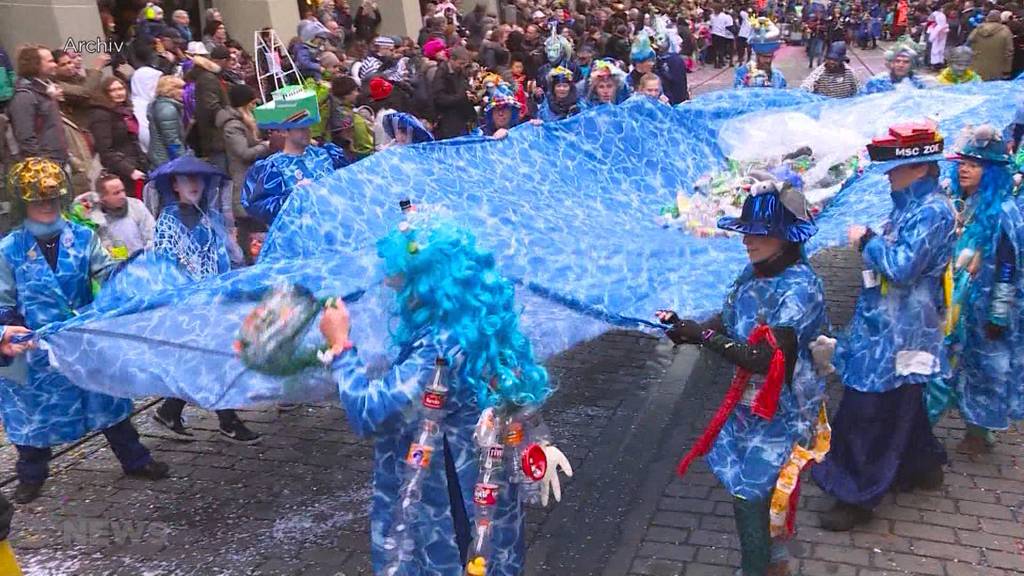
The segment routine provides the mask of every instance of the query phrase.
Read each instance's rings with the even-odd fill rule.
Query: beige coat
[[[968,43],[974,52],[973,68],[980,75],[983,80],[999,80],[1007,78],[1011,72],[1014,52],[1012,31],[1005,25],[997,22],[984,22],[968,36]]]

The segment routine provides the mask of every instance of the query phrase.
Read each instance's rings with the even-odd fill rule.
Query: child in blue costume
[[[890,489],[936,489],[942,485],[946,452],[933,435],[923,399],[923,385],[946,374],[948,365],[944,344],[943,277],[953,248],[955,216],[952,206],[940,187],[937,161],[942,159],[943,140],[934,125],[926,123],[907,128],[893,127],[888,138],[875,140],[867,147],[876,171],[887,173],[894,206],[883,229],[877,233],[861,225],[849,228],[849,241],[862,253],[864,285],[852,321],[838,348],[836,366],[846,387],[835,419],[832,448],[824,462],[811,470],[817,484],[837,501],[833,508],[820,514],[823,529],[843,532],[870,520],[873,509]]]
[[[544,122],[552,122],[562,120],[578,113],[580,109],[576,83],[574,82],[575,76],[568,68],[559,67],[551,70],[546,77],[547,85],[542,102],[538,106],[537,117]]]
[[[297,187],[320,179],[349,164],[344,150],[333,143],[328,143],[318,146],[311,143],[310,127],[320,122],[319,108],[313,105],[304,119],[293,121],[264,121],[260,106],[254,112],[259,128],[266,130],[281,130],[285,132],[285,142],[283,150],[258,161],[248,169],[241,192],[241,204],[251,217],[268,226],[272,223],[290,195]]]
[[[160,195],[162,210],[156,222],[153,245],[151,251],[153,257],[167,261],[180,273],[174,282],[188,284],[198,282],[230,271],[230,262],[227,247],[227,233],[225,221],[221,214],[212,209],[211,204],[216,197],[218,189],[228,177],[219,168],[188,155],[166,163],[150,174]],[[170,397],[153,413],[154,420],[166,429],[172,439],[183,441],[194,441],[194,436],[185,426],[182,414],[186,401]],[[217,410],[221,436],[233,442],[249,444],[259,441],[261,436],[245,426],[234,410]]]
[[[1012,195],[1012,178],[1008,167],[1011,161],[1004,142],[994,127],[985,124],[977,128],[957,151],[955,172],[951,187],[954,201],[960,211],[957,230],[959,237],[954,250],[954,325],[947,340],[951,345],[951,355],[956,361],[952,380],[961,415],[967,424],[967,434],[957,449],[970,455],[991,452],[994,430],[1007,430],[1011,421],[1024,418],[1024,381],[1020,376],[1024,363],[1024,340],[1021,304],[1024,300],[1024,275],[1021,271],[1024,254],[1024,218]]]
[[[763,88],[787,88],[787,83],[781,72],[773,68],[772,64],[775,54],[781,46],[780,33],[777,27],[769,21],[761,19],[749,41],[755,60],[738,67],[735,72],[734,81],[734,88],[750,87]]]
[[[361,435],[375,437],[374,488],[370,520],[374,574],[428,575],[462,575],[474,516],[474,486],[480,466],[473,436],[483,409],[494,405],[539,406],[551,393],[546,370],[535,362],[530,344],[519,330],[513,284],[498,273],[493,255],[478,247],[472,235],[447,223],[418,220],[411,227],[408,221],[376,243],[387,284],[396,290],[394,341],[399,356],[382,379],[370,379],[349,338],[348,312],[340,301],[327,308],[320,326],[331,348],[326,357],[338,383],[340,397],[352,428]],[[412,557],[394,571],[395,552],[389,551],[388,540],[393,537],[404,477],[412,470],[406,462],[415,433],[422,423],[415,410],[438,362],[443,359],[449,389],[439,424],[441,438],[423,481],[415,517],[406,517],[414,543]],[[521,574],[524,557],[524,510],[519,500],[517,484],[502,482],[491,522],[491,551],[487,564],[486,576],[515,576]],[[549,488],[560,499],[555,462],[569,465],[555,446],[544,446],[549,464],[540,490],[543,500]]]
[[[908,38],[903,38],[885,53],[886,63],[889,70],[873,77],[866,82],[861,90],[860,94],[872,94],[906,88],[915,89],[925,89],[925,84],[915,73],[921,47]]]
[[[13,501],[24,504],[38,498],[47,475],[52,446],[73,442],[92,432],[102,430],[126,474],[155,480],[168,476],[168,465],[153,460],[130,420],[132,401],[79,389],[49,364],[47,351],[38,349],[29,339],[34,331],[54,322],[68,320],[93,301],[93,283],[107,278],[115,265],[91,229],[65,220],[60,211],[62,197],[67,195],[67,181],[61,166],[47,159],[30,158],[11,167],[7,189],[15,196],[12,200],[26,215],[22,225],[0,240],[0,412],[6,437],[17,448],[18,460],[15,467],[19,481]]]
[[[751,262],[733,283],[721,314],[704,323],[678,319],[673,311],[658,311],[659,321],[671,325],[666,334],[677,344],[698,344],[717,352],[733,365],[754,374],[736,404],[725,403],[719,413],[728,417],[716,438],[714,425],[703,435],[704,449],[695,448],[679,467],[683,473],[691,458],[710,448],[706,462],[732,496],[742,555],[741,576],[787,575],[787,552],[781,540],[773,541],[770,530],[770,502],[781,468],[789,461],[796,442],[806,446],[815,434],[814,426],[825,391],[825,383],[815,366],[809,346],[828,326],[822,284],[805,257],[802,244],[817,232],[802,193],[765,174],[745,201],[740,218],[721,218],[718,228],[741,233]],[[759,414],[759,391],[772,389],[773,377],[777,410],[768,417]],[[748,338],[763,324],[772,332],[775,342],[749,343]],[[713,447],[705,445],[713,439]]]

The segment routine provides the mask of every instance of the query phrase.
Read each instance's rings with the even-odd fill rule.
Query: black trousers
[[[719,67],[726,63],[732,66],[733,58],[733,48],[734,40],[716,35],[712,35],[712,42],[715,66]]]

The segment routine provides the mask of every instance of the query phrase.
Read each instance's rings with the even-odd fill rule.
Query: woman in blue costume
[[[735,72],[734,81],[734,88],[752,87],[763,88],[787,88],[787,83],[782,73],[772,66],[775,54],[781,46],[780,33],[777,27],[772,23],[764,19],[759,19],[759,26],[755,28],[754,34],[749,41],[755,60],[738,67]]]
[[[961,415],[967,425],[967,433],[957,450],[970,454],[990,453],[994,440],[992,431],[1008,429],[1011,421],[1024,418],[1024,380],[1020,376],[1024,361],[1024,338],[1021,321],[1024,298],[1024,275],[1021,270],[1024,244],[1024,217],[1011,194],[1013,186],[1005,143],[993,126],[984,125],[977,128],[956,153],[956,167],[951,190],[955,202],[960,210],[957,229],[959,236],[954,251],[954,324],[948,339],[955,364],[953,383]]]
[[[607,104],[619,104],[625,101],[630,95],[629,87],[625,85],[626,74],[614,64],[605,60],[598,60],[592,65],[590,75],[585,84],[584,97],[579,101],[580,110]]]
[[[94,282],[106,279],[115,265],[91,229],[65,220],[61,213],[61,198],[67,195],[67,180],[61,166],[47,159],[30,158],[11,167],[7,189],[16,196],[12,203],[25,213],[25,220],[0,241],[0,380],[0,409],[5,435],[18,451],[16,470],[19,483],[14,493],[14,501],[23,504],[34,500],[42,491],[53,446],[77,441],[90,432],[102,431],[126,474],[155,480],[168,476],[168,465],[153,460],[130,420],[132,401],[79,389],[49,364],[47,351],[38,349],[30,339],[33,332],[51,323],[68,320],[93,301]]]
[[[860,94],[871,94],[896,90],[898,88],[922,89],[926,87],[924,83],[915,73],[921,47],[908,38],[903,38],[885,53],[886,64],[889,70],[873,77],[866,82],[861,90]]]
[[[519,330],[513,284],[498,273],[493,255],[478,247],[473,236],[449,223],[430,222],[413,212],[409,220],[376,243],[384,275],[396,294],[392,338],[398,357],[382,379],[370,379],[349,337],[348,313],[339,301],[326,310],[320,327],[330,347],[323,359],[330,363],[350,425],[359,435],[375,437],[374,488],[370,521],[374,574],[431,575],[462,575],[474,518],[474,487],[480,467],[473,433],[487,407],[538,407],[552,392],[545,369],[535,362],[530,344]],[[522,572],[524,549],[524,510],[520,503],[518,484],[501,481],[492,517],[486,576],[515,576]],[[443,415],[434,417],[439,435],[416,501],[403,506],[407,475],[412,472],[413,442],[425,422],[419,405],[428,406],[426,390],[437,370],[447,382],[447,395],[432,407],[441,407]],[[562,453],[548,443],[543,449],[549,464],[539,491],[544,501],[549,490],[560,498],[555,463],[569,468]],[[398,525],[408,525],[411,544],[399,547],[409,554],[397,565],[394,544]]]
[[[267,107],[269,103],[255,109],[254,114],[260,129],[285,131],[285,142],[283,150],[258,161],[249,168],[241,192],[241,203],[250,216],[265,225],[269,226],[296,187],[318,180],[345,166],[348,162],[343,149],[332,143],[327,143],[321,146],[311,144],[310,127],[319,123],[320,119],[319,109],[314,100],[307,106],[305,118],[298,120],[288,120],[270,119],[267,114]]]
[[[677,344],[698,344],[714,351],[739,368],[753,374],[752,379],[718,413],[729,420],[712,425],[695,448],[679,467],[683,473],[691,458],[709,450],[707,463],[732,496],[742,555],[741,576],[783,575],[788,573],[787,551],[782,541],[772,539],[770,529],[770,503],[781,468],[790,460],[795,443],[807,445],[815,433],[814,427],[825,392],[825,382],[816,369],[809,346],[828,327],[822,283],[805,258],[803,244],[817,232],[802,193],[765,174],[745,201],[740,218],[722,218],[718,228],[741,233],[751,262],[732,285],[721,314],[704,323],[678,319],[674,312],[658,311],[659,321],[671,325],[666,334]],[[775,342],[748,340],[756,330],[767,325]],[[762,413],[759,406],[778,402],[773,414]]]
[[[485,101],[482,121],[478,134],[498,140],[506,138],[510,130],[521,123],[521,105],[514,95],[510,86],[503,81],[489,88]]]
[[[193,284],[229,271],[230,263],[227,248],[227,231],[223,216],[211,207],[211,203],[217,196],[217,191],[228,176],[217,168],[192,156],[182,156],[160,167],[150,174],[160,195],[162,209],[156,222],[153,245],[150,250],[152,258],[168,263],[178,274],[163,277],[167,282],[167,286]],[[185,426],[182,415],[186,401],[170,397],[153,413],[154,420],[166,429],[172,439],[184,441],[194,440],[194,436]],[[233,442],[251,444],[260,440],[260,435],[252,431],[243,423],[234,410],[217,410],[221,436]],[[118,289],[131,278],[130,272],[118,284]]]
[[[540,120],[544,122],[552,122],[562,120],[578,113],[580,108],[575,78],[572,72],[568,68],[558,67],[551,70],[546,77],[547,85],[542,102],[539,104],[537,113]]]
[[[852,321],[835,355],[844,386],[844,393],[833,423],[834,431],[832,448],[824,462],[811,470],[817,484],[837,501],[833,508],[821,514],[821,527],[842,532],[871,519],[873,509],[890,489],[936,489],[942,486],[946,453],[933,435],[924,402],[923,388],[930,380],[945,376],[948,367],[944,344],[943,278],[953,246],[955,217],[952,205],[940,187],[937,161],[942,159],[943,139],[932,123],[891,128],[889,138],[875,139],[868,147],[873,173],[886,172],[890,185],[893,208],[883,229],[877,233],[861,225],[849,228],[850,242],[862,253],[864,283]]]

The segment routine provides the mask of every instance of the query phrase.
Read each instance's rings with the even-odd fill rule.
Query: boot
[[[939,465],[921,474],[915,480],[913,488],[926,491],[936,491],[941,489],[944,483],[944,472],[942,466]]]
[[[169,465],[165,463],[152,460],[150,460],[146,465],[139,469],[130,471],[126,471],[126,475],[151,480],[158,480],[166,478],[169,474]]]
[[[736,498],[734,502],[734,515],[740,542],[741,556],[741,571],[744,576],[759,576],[765,574],[771,561],[771,540],[769,528],[770,523],[769,504],[768,500],[747,500]]]
[[[867,523],[872,519],[873,515],[872,511],[861,507],[837,501],[833,508],[819,514],[819,519],[822,529],[830,531],[849,531],[853,528],[858,525]]]
[[[17,504],[27,504],[33,501],[39,497],[44,484],[42,482],[38,483],[33,483],[19,482],[11,499]]]

